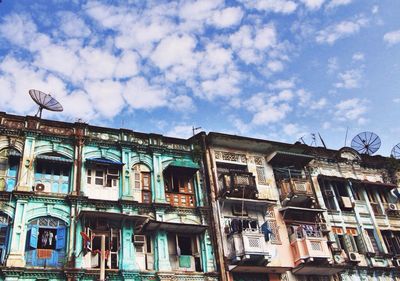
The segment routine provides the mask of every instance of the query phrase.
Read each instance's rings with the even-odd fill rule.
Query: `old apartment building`
[[[22,117],[1,113],[0,118],[0,255],[0,280],[98,280],[101,260],[101,236],[105,236],[105,264],[107,280],[217,280],[214,255],[208,227],[209,210],[199,162],[195,161],[194,144],[189,141],[164,137],[156,134],[143,134],[130,131],[96,127],[81,123],[67,123],[44,120],[34,117]]]
[[[365,155],[347,147],[337,150],[298,144],[288,144],[217,133],[200,133],[187,140],[136,132],[130,130],[98,127],[83,123],[67,123],[0,113],[0,280],[98,280],[103,259],[107,280],[172,280],[275,281],[400,280],[400,207],[396,195],[399,165],[397,161],[386,157]],[[101,251],[101,237],[105,237],[105,253]]]

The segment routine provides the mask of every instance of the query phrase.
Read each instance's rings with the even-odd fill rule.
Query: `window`
[[[267,183],[265,172],[265,167],[264,169],[263,161],[262,157],[254,157],[255,165],[256,163],[256,168],[257,180],[258,184],[262,185],[266,185]]]
[[[34,220],[29,223],[28,238],[28,242],[25,254],[27,263],[27,265],[34,266],[50,266],[57,267],[63,265],[65,255],[66,239],[66,235],[67,235],[65,223],[62,221],[52,217],[41,217]]]
[[[169,254],[177,268],[183,268],[189,271],[202,271],[200,255],[197,236],[190,235],[186,234],[168,234]]]
[[[152,198],[151,197],[151,175],[150,170],[147,166],[139,164],[137,164],[132,168],[133,172],[133,185],[134,189],[139,190],[140,190],[142,203],[151,203]]]
[[[83,234],[81,233],[83,245],[84,249],[91,250],[84,253],[84,257],[86,260],[89,268],[100,268],[101,239],[103,234],[105,237],[106,261],[106,268],[111,269],[118,269],[119,258],[120,242],[120,229],[118,229],[116,224],[106,219],[102,218],[97,218],[95,219],[88,219]]]
[[[11,149],[4,149],[0,151],[0,191],[7,191],[9,192],[13,190],[17,182],[18,169],[20,160],[20,154],[18,151]]]
[[[98,167],[92,167],[88,169],[87,170],[87,184],[92,186],[105,187],[118,187],[119,173],[118,169],[99,167],[101,166],[96,166]]]
[[[380,249],[378,245],[378,243],[375,237],[374,230],[372,229],[367,229],[367,234],[370,241],[372,245],[372,247],[375,253],[378,255],[381,253]]]
[[[172,206],[195,207],[194,186],[194,170],[190,169],[182,168],[175,168],[167,168],[164,174],[164,179],[166,195],[166,199]]]
[[[55,163],[41,160],[36,163],[35,168],[35,190],[38,191],[58,193],[68,193],[69,189],[70,174],[71,166],[67,164]]]

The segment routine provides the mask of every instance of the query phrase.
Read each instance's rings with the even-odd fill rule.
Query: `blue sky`
[[[0,110],[10,113],[35,115],[37,108],[27,95],[31,87],[49,93],[63,103],[64,113],[43,112],[43,118],[72,121],[82,120],[93,124],[188,138],[192,133],[192,125],[207,130],[287,142],[293,142],[304,136],[306,143],[312,143],[311,133],[319,132],[330,149],[343,147],[348,127],[348,146],[353,136],[362,131],[373,131],[381,137],[382,146],[378,154],[389,155],[392,147],[400,142],[399,112],[400,98],[400,1],[386,0],[297,0],[129,1],[3,0],[0,4]]]

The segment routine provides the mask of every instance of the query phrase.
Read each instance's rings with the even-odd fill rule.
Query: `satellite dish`
[[[400,159],[400,143],[398,144],[392,148],[391,152],[391,156],[395,158],[396,159]]]
[[[372,132],[364,132],[360,133],[352,139],[351,146],[354,149],[359,153],[362,154],[366,154],[371,155],[377,151],[380,147],[381,145],[381,141],[379,137],[379,136]]]
[[[38,90],[31,89],[30,91],[29,89],[29,94],[31,97],[39,107],[38,111],[35,116],[41,118],[43,108],[44,109],[51,111],[55,111],[59,112],[63,111],[63,108],[61,104],[49,94],[47,94]]]

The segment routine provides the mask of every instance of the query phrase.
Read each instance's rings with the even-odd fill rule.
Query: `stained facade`
[[[1,195],[0,228],[0,259],[1,267],[0,280],[99,280],[101,236],[105,235],[106,253],[106,280],[202,280],[217,280],[214,255],[208,227],[209,213],[206,194],[201,171],[201,166],[193,149],[197,145],[190,140],[173,139],[154,134],[141,134],[126,130],[118,130],[96,127],[81,123],[66,123],[42,120],[37,118],[0,114],[0,190]]]
[[[106,280],[220,280],[225,281],[254,280],[273,281],[400,280],[400,207],[393,191],[397,189],[399,164],[396,160],[379,156],[361,155],[349,147],[335,150],[298,144],[288,144],[216,133],[200,133],[187,140],[117,129],[97,127],[82,123],[66,123],[0,113],[0,280],[98,280],[101,260],[101,238],[105,236]]]

